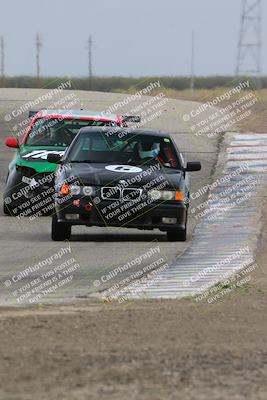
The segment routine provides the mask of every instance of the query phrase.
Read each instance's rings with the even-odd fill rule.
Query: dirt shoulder
[[[212,305],[198,304],[189,300],[177,301],[141,301],[124,304],[83,303],[73,306],[35,308],[31,310],[1,310],[0,315],[0,399],[6,399],[108,399],[251,399],[267,399],[267,344],[266,295],[267,284],[266,273],[266,250],[267,228],[265,224],[257,261],[260,267],[253,272],[251,284],[246,289],[238,290]],[[267,205],[265,210],[267,218]]]

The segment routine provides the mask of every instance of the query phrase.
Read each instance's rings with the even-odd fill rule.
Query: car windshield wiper
[[[90,160],[68,160],[69,163],[92,163],[92,161]]]

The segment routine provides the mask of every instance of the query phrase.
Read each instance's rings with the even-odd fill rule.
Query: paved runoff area
[[[126,291],[123,296],[133,298],[177,298],[191,296],[195,296],[197,302],[207,298],[210,303],[216,300],[218,283],[227,281],[231,282],[231,277],[244,270],[252,272],[258,267],[255,262],[255,258],[262,221],[262,212],[260,199],[264,197],[264,190],[267,180],[267,134],[227,134],[225,138],[224,150],[219,157],[219,162],[225,165],[211,186],[211,191],[203,209],[200,222],[197,226],[193,240],[189,248],[169,266],[167,265],[157,274],[149,280],[139,285],[138,292]],[[247,277],[244,276],[243,285]],[[227,293],[228,287],[223,289]]]

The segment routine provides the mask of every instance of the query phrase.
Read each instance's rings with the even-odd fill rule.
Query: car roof
[[[49,109],[47,110],[40,110],[38,113],[38,117],[63,117],[69,118],[73,117],[74,118],[88,118],[104,120],[117,121],[118,119],[118,115],[114,114],[106,114],[99,112],[87,110],[79,109],[81,110],[71,110],[53,109]]]
[[[140,134],[148,136],[157,136],[165,138],[171,138],[169,134],[161,131],[146,130],[140,129],[123,128],[115,127],[84,127],[82,128],[81,128],[78,134],[87,133],[89,134],[96,133],[110,132],[110,133],[114,132],[117,134],[123,133],[136,135]]]

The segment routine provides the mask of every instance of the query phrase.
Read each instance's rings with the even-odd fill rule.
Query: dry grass
[[[252,113],[250,117],[245,119],[239,123],[239,127],[242,132],[252,132],[263,133],[267,132],[267,89],[262,89],[264,90],[254,91],[254,94],[258,97],[258,101],[252,108]],[[205,89],[201,90],[197,90],[193,93],[189,90],[179,91],[168,89],[166,91],[166,95],[171,98],[184,100],[188,100],[201,102],[205,102],[225,93],[229,89],[221,88],[216,88],[218,89],[210,90]],[[245,95],[243,91],[242,93],[238,95],[232,96],[230,100],[225,100],[220,103],[223,108],[235,100]]]

